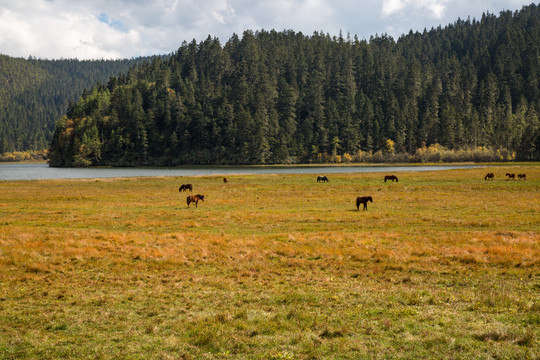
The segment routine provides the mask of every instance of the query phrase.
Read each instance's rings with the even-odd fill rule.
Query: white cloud
[[[406,0],[383,0],[381,12],[382,15],[386,17],[400,11],[405,8],[406,4]]]
[[[436,19],[441,19],[444,17],[446,10],[446,4],[447,0],[418,0],[413,3],[417,6],[416,7],[427,12],[430,16]]]
[[[32,1],[31,5],[25,8],[17,7],[7,9],[2,5],[0,12],[0,52],[13,56],[20,56],[25,57],[31,55],[44,58],[108,58],[121,57],[129,45],[137,42],[137,34],[132,31],[121,31],[104,23],[93,13],[84,11],[75,12],[60,6],[56,2],[40,1]]]
[[[235,17],[235,12],[234,8],[225,2],[224,2],[223,6],[217,8],[212,11],[212,15],[214,19],[223,25],[226,24]]]
[[[93,0],[0,0],[0,53],[9,55],[26,57],[30,55],[45,58],[116,58],[169,53],[176,50],[184,41],[203,40],[208,36],[217,37],[224,43],[235,33],[241,35],[246,30],[293,30],[310,36],[315,30],[336,35],[341,31],[364,38],[385,32],[392,36],[397,37],[411,29],[422,31],[424,27],[429,28],[454,22],[457,18],[478,17],[486,10],[496,14],[503,9],[518,10],[530,0],[312,0]]]
[[[411,15],[418,14],[424,14],[436,19],[441,19],[444,17],[446,9],[446,4],[447,0],[383,0],[382,4],[381,13],[383,17],[387,17],[391,15],[403,13],[404,12]]]

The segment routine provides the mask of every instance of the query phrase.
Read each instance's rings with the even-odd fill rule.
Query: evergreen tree
[[[448,26],[404,35],[396,41],[387,35],[371,37],[368,41],[342,36],[334,37],[316,32],[310,36],[290,31],[245,31],[241,38],[234,34],[222,47],[217,39],[209,37],[200,43],[184,43],[174,54],[134,66],[124,74],[109,78],[106,86],[98,84],[84,92],[57,123],[50,149],[50,164],[54,166],[220,164],[276,163],[339,160],[344,153],[357,154],[359,150],[374,153],[414,152],[420,147],[438,144],[454,149],[482,146],[505,149],[523,159],[538,159],[540,150],[538,114],[540,105],[538,79],[540,38],[540,8],[533,4],[517,12],[503,12],[498,16],[484,14],[480,20],[459,20]],[[28,125],[14,120],[0,124],[0,149],[9,149],[11,138]],[[27,146],[40,143],[53,128],[39,127],[35,133],[20,140]],[[47,72],[33,71],[30,78],[20,77],[23,83],[46,82]],[[0,115],[12,117],[13,108],[0,105]]]

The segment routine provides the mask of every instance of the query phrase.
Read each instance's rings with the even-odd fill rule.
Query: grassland
[[[0,182],[0,359],[55,359],[59,358],[136,359],[535,359],[540,358],[540,164],[525,166],[495,166],[478,169],[399,173],[399,183],[383,183],[381,173],[329,175],[330,183],[316,183],[314,175],[228,176],[228,185],[218,177],[110,179]],[[204,194],[206,201],[188,209],[178,186],[192,182],[195,193]],[[356,211],[355,197],[372,195],[367,211]],[[527,181],[507,181],[502,177],[506,171],[527,173]],[[489,170],[496,174],[495,181],[482,180]]]

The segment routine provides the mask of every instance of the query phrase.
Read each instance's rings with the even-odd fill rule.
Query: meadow
[[[231,175],[226,185],[220,176],[28,181],[0,181],[0,358],[7,359],[373,359],[539,359],[540,353],[540,163],[491,165],[481,168],[424,172],[398,172],[399,182],[384,182],[382,173],[330,174],[328,183],[316,183],[316,175]],[[178,193],[179,185],[193,183],[193,194],[205,194],[205,200],[196,207],[186,205],[186,193]],[[355,198],[366,195],[374,197],[367,211],[356,211]],[[505,172],[527,173],[527,181],[505,180]],[[495,172],[494,181],[484,181],[486,172]]]

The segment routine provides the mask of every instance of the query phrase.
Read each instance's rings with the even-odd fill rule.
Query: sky
[[[43,59],[109,59],[128,58],[176,52],[184,41],[202,41],[209,36],[218,38],[223,45],[236,33],[240,38],[245,30],[291,30],[311,36],[315,31],[337,36],[341,33],[362,39],[386,33],[396,39],[412,30],[421,32],[439,26],[443,27],[459,19],[480,19],[485,11],[496,15],[505,10],[517,11],[534,1],[505,0],[238,0],[0,0],[0,54],[25,58],[31,56]]]

